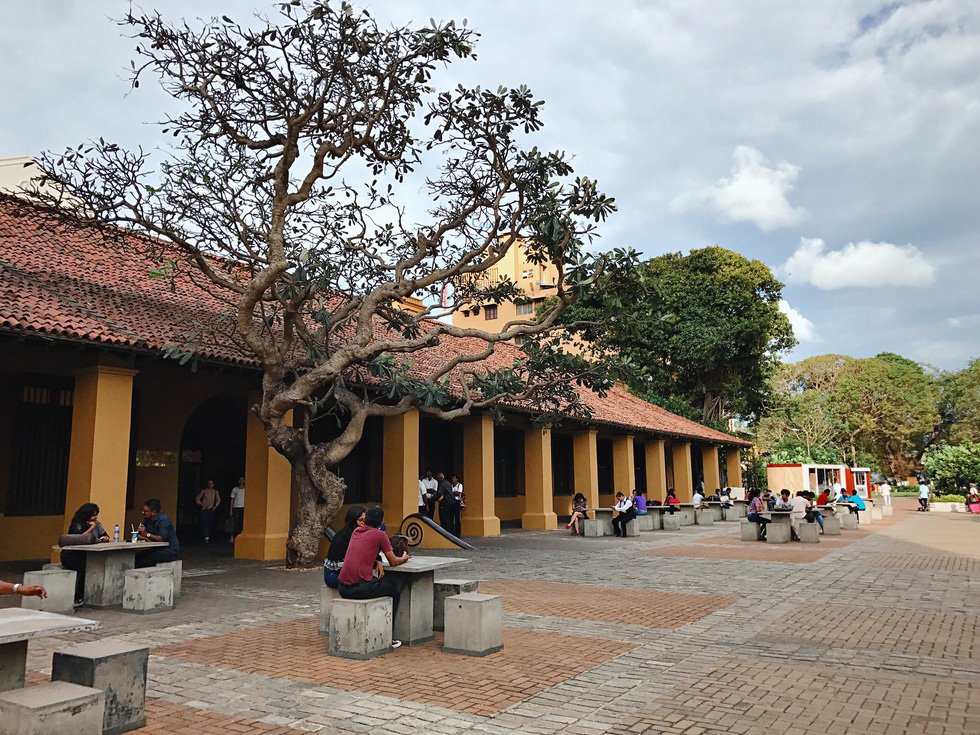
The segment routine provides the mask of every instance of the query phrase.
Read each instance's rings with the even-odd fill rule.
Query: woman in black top
[[[93,534],[98,542],[109,542],[109,536],[98,520],[100,509],[95,503],[84,503],[74,514],[68,528],[68,535]],[[63,568],[76,571],[75,602],[81,603],[84,593],[85,571],[85,553],[63,549],[60,554],[61,563]]]
[[[365,515],[365,507],[360,505],[352,505],[347,511],[344,527],[336,533],[331,542],[324,564],[324,581],[327,586],[337,589],[339,584],[338,575],[343,564],[353,531],[359,526],[364,525]]]

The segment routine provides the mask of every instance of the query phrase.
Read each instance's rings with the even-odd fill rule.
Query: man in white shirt
[[[426,486],[424,482],[424,475],[419,480],[418,487],[419,485],[418,504],[418,512],[421,514],[426,514],[427,509],[426,500]]]
[[[704,500],[703,491],[700,489],[694,491],[694,493],[692,502],[695,509],[697,509],[701,507]]]
[[[245,485],[245,478],[240,476],[237,486],[233,488],[230,493],[229,514],[233,519],[233,528],[230,542],[234,543],[237,536],[242,532],[243,528]]]
[[[774,510],[779,511],[791,511],[793,508],[793,504],[790,498],[790,491],[786,489],[781,490],[780,495],[775,504]]]
[[[918,500],[920,507],[916,510],[921,511],[927,511],[930,497],[930,490],[924,479],[919,486],[919,493]]]
[[[834,498],[839,498],[842,496],[843,486],[839,481],[835,481],[832,486],[834,493]]]
[[[891,506],[891,488],[886,479],[886,481],[879,486],[879,492],[883,500],[885,506]]]
[[[430,519],[434,518],[435,498],[438,487],[438,482],[434,476],[431,469],[426,469],[425,476],[422,480],[424,487],[424,502],[426,509],[425,513]]]
[[[809,507],[809,501],[803,495],[801,490],[789,503],[791,512],[790,515],[790,521],[793,532],[798,540],[799,538],[799,532],[800,524],[804,522],[807,510]]]

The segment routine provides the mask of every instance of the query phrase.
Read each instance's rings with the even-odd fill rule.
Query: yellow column
[[[647,495],[649,499],[665,500],[667,487],[667,481],[665,447],[665,439],[654,439],[646,442],[645,447],[645,455],[647,490]]]
[[[549,530],[557,528],[557,516],[553,509],[553,475],[551,453],[551,438],[547,429],[528,428],[525,432],[525,512],[522,517],[522,528]]]
[[[419,414],[417,410],[411,410],[403,415],[384,418],[383,439],[383,466],[382,499],[387,527],[393,531],[398,528],[405,517],[418,511],[419,449]]]
[[[288,460],[270,445],[263,425],[250,410],[246,422],[246,452],[245,473],[246,487],[243,532],[235,539],[235,557],[256,560],[279,560],[285,558],[290,519],[291,489],[292,472]],[[260,399],[256,394],[249,394],[249,406],[258,403]],[[291,411],[286,420],[291,424],[292,418]]]
[[[598,507],[599,500],[598,479],[597,444],[597,430],[586,430],[573,434],[573,453],[575,490],[582,493],[587,499],[589,507]]]
[[[113,526],[118,523],[124,529],[125,523],[133,386],[133,378],[137,371],[125,368],[98,365],[80,369],[75,375],[65,516],[65,530],[75,511],[84,503],[91,502],[99,505],[101,521],[111,534]],[[175,509],[164,509],[168,514],[175,513]]]
[[[740,455],[740,449],[737,447],[726,447],[726,454],[727,483],[729,487],[742,487],[742,481]]]
[[[691,456],[691,446],[689,442],[678,441],[672,441],[672,457],[674,484],[678,500],[682,503],[691,503],[693,499],[693,486]]]
[[[613,442],[613,485],[614,493],[621,492],[627,495],[635,488],[634,436],[630,435],[614,437]]]
[[[491,418],[484,415],[468,417],[464,423],[463,487],[467,500],[467,507],[461,514],[461,524],[464,535],[487,536],[495,536],[500,534],[500,519],[495,515],[494,438],[494,426]]]
[[[719,450],[718,446],[702,447],[702,464],[704,476],[705,496],[710,495],[717,489],[721,489],[721,479]]]

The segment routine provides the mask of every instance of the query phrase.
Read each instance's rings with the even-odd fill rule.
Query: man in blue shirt
[[[180,549],[179,541],[173,524],[167,515],[161,512],[161,504],[159,500],[154,498],[146,501],[142,511],[144,519],[138,529],[138,538],[143,541],[168,542],[168,548],[159,547],[137,553],[135,563],[136,568],[153,566],[162,562],[168,562],[177,560]]]

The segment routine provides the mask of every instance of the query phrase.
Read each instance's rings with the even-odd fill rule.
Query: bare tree
[[[227,299],[237,335],[263,367],[262,401],[251,409],[264,425],[270,444],[290,461],[299,489],[299,506],[287,544],[288,565],[312,563],[321,532],[343,503],[345,485],[331,469],[356,446],[368,418],[398,415],[414,408],[446,420],[508,404],[531,408],[544,421],[588,413],[575,386],[604,391],[615,377],[611,364],[572,357],[558,349],[557,315],[604,275],[627,270],[636,257],[624,250],[589,256],[584,248],[615,204],[587,178],[576,178],[564,154],[543,152],[520,141],[540,128],[541,105],[527,89],[432,88],[437,66],[474,57],[475,32],[452,22],[386,30],[351,5],[295,0],[241,24],[225,17],[193,25],[133,11],[121,22],[138,42],[131,83],[135,89],[151,74],[184,110],[160,123],[174,141],[161,162],[143,150],[127,151],[103,139],[44,160],[51,177],[71,196],[37,195],[76,224],[95,225],[127,248],[139,232],[160,277],[171,277],[188,263],[212,292]],[[481,277],[521,241],[532,262],[552,262],[559,271],[554,304],[537,314],[509,322],[498,332],[453,327],[450,318],[457,309],[516,300],[521,294],[514,282]],[[495,370],[485,362],[499,342],[523,335],[534,339],[520,358]],[[343,427],[336,439],[312,443],[310,422],[333,413]],[[182,335],[170,355],[190,355],[204,338],[207,324]],[[413,294],[429,304],[421,315],[399,308]],[[454,340],[452,350],[433,350],[444,339]]]

